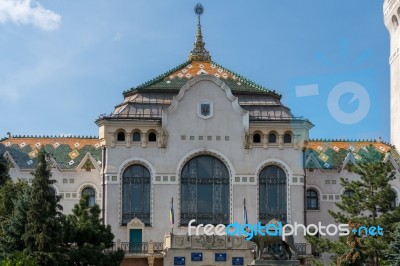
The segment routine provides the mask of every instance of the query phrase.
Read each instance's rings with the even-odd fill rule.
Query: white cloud
[[[5,23],[10,21],[17,24],[32,24],[37,27],[41,29],[49,31],[54,30],[60,26],[61,16],[53,11],[44,8],[38,3],[33,4],[31,0],[0,0],[0,23]]]

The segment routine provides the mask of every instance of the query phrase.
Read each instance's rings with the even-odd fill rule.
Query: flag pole
[[[173,201],[173,197],[171,197],[171,201],[170,216],[171,230],[171,234],[173,234],[174,220],[174,216]]]
[[[248,224],[247,208],[246,207],[246,200],[244,197],[243,204],[243,214],[244,224]]]

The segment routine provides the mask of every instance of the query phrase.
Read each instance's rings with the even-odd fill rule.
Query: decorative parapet
[[[239,250],[237,249],[247,250],[252,248],[252,242],[248,241],[242,236],[231,236],[223,235],[225,236],[211,235],[202,235],[198,236],[194,235],[182,235],[166,234],[164,238],[164,251],[171,248],[176,249],[194,249],[198,250],[205,249],[217,249],[219,250],[224,249],[228,250],[232,249]]]

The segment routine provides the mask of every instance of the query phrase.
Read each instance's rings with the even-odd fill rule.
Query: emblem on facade
[[[204,119],[208,119],[212,117],[213,115],[213,103],[210,101],[206,100],[198,103],[198,116]]]

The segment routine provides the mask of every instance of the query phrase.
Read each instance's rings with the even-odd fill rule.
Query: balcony
[[[154,242],[151,240],[148,242],[121,242],[119,239],[117,242],[113,242],[113,246],[110,248],[105,250],[106,254],[108,252],[115,251],[119,249],[123,250],[127,257],[128,256],[146,256],[150,255],[152,256],[157,255],[162,256],[163,246],[163,242]]]

